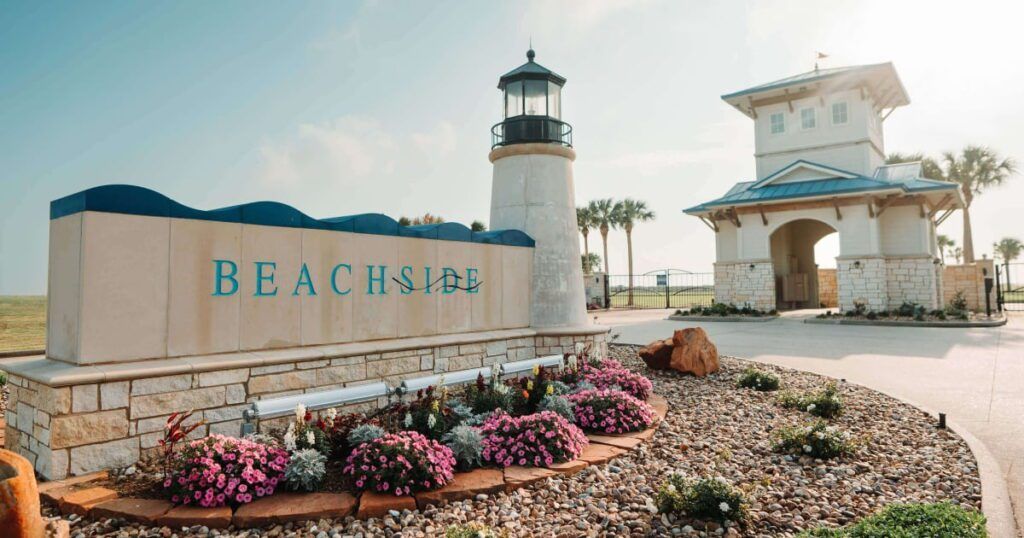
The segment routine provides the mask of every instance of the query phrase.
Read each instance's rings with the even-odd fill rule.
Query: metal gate
[[[696,306],[709,306],[713,303],[714,283],[714,273],[673,273],[663,272],[640,275],[613,275],[608,276],[607,308],[661,309],[668,308],[680,308],[687,309]]]
[[[996,265],[996,279],[998,303],[1001,310],[1012,311],[1024,311],[1024,263],[1005,263],[1000,265]]]

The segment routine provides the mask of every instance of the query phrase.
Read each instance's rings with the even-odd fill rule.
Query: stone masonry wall
[[[874,310],[879,311],[887,308],[886,264],[885,259],[877,257],[863,257],[859,258],[837,258],[837,277],[839,301],[839,307],[841,311],[853,310],[856,303],[864,303],[867,310]]]
[[[990,276],[994,277],[994,269],[991,260],[982,260],[973,264],[955,265],[946,265],[942,267],[943,305],[947,305],[958,291],[962,291],[967,302],[969,310],[983,312],[985,308],[984,270],[988,270]],[[996,300],[994,290],[990,301],[992,309],[996,309]]]
[[[240,434],[242,412],[255,400],[337,388],[381,380],[388,381],[392,386],[404,379],[568,352],[579,342],[595,342],[599,356],[607,355],[605,334],[565,336],[534,336],[352,356],[327,357],[258,367],[237,368],[53,388],[15,375],[9,376],[10,397],[6,413],[6,447],[28,458],[42,477],[52,480],[131,464],[157,449],[167,417],[173,412],[195,410],[190,421],[206,421],[191,436],[196,438],[215,433],[236,436]],[[369,402],[350,409],[374,409],[383,402]]]
[[[714,267],[715,275],[715,302],[730,303],[739,306],[748,306],[762,310],[771,310],[776,308],[775,299],[775,287],[773,266],[770,261],[755,262],[716,263]]]
[[[897,308],[905,302],[919,304],[930,310],[939,308],[939,287],[935,264],[929,255],[919,257],[891,257],[886,259],[886,278],[889,309]]]
[[[836,269],[823,269],[819,268],[817,272],[818,276],[818,287],[819,301],[822,307],[829,308],[833,308],[838,306],[838,290]]]

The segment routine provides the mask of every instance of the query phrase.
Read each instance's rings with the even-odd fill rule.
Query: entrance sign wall
[[[404,227],[387,217],[374,214],[318,220],[282,204],[258,203],[210,211],[193,210],[145,188],[105,185],[52,202],[49,286],[48,357],[78,364],[93,364],[190,355],[246,351],[523,327],[528,326],[533,248],[533,240],[518,230],[475,233],[458,224]]]

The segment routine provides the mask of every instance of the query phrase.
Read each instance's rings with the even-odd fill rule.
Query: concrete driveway
[[[1012,314],[1006,327],[973,329],[876,327],[803,324],[802,319],[814,313],[809,311],[789,313],[780,319],[761,323],[708,322],[704,323],[665,321],[669,311],[629,311],[597,314],[598,322],[612,327],[620,343],[645,344],[657,339],[669,337],[675,329],[700,325],[710,334],[720,353],[846,379],[919,404],[937,412],[945,412],[948,418],[981,440],[997,461],[1008,484],[1018,529],[1024,529],[1024,315]]]

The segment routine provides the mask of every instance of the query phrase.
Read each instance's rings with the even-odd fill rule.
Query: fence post
[[[669,280],[670,274],[668,269],[666,269],[665,274],[665,308],[667,309],[671,308],[670,303],[671,294],[670,291],[670,282]]]
[[[1001,282],[1000,267],[995,263],[996,279],[996,287],[997,311],[1002,313],[1003,309],[1003,298],[1001,288]]]

